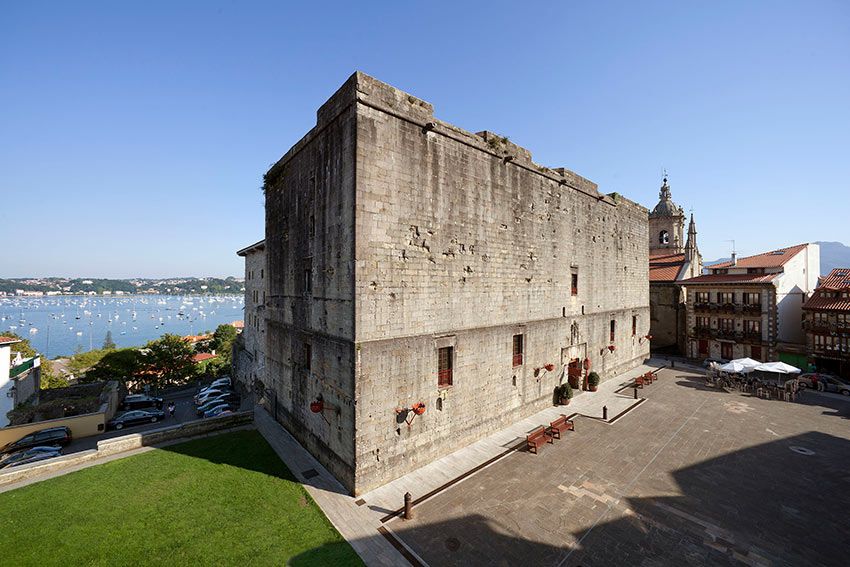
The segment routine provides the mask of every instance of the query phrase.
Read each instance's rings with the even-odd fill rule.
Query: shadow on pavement
[[[846,531],[846,510],[850,500],[850,480],[845,471],[850,458],[850,440],[816,432],[811,432],[735,451],[673,472],[681,496],[623,497],[611,514],[616,520],[600,514],[598,526],[591,517],[573,518],[568,511],[569,502],[554,500],[550,506],[565,506],[557,522],[540,523],[541,518],[530,517],[519,525],[503,518],[488,500],[480,502],[491,515],[476,514],[430,523],[396,520],[389,527],[431,566],[510,565],[629,565],[646,564],[669,565],[729,565],[745,563],[783,565],[846,565],[846,542],[836,535]],[[511,491],[528,491],[530,487],[519,484]],[[578,541],[573,548],[555,542]],[[553,518],[550,510],[544,517]]]

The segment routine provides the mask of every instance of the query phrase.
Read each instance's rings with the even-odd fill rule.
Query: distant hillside
[[[26,278],[0,279],[0,294],[14,294],[18,290],[25,292],[39,292],[53,294],[139,294],[137,293],[182,295],[189,294],[238,294],[244,291],[243,281],[233,277],[223,278],[175,278],[161,279],[139,278],[124,280],[113,279],[53,278]]]
[[[850,247],[838,242],[817,242],[820,246],[821,275],[825,275],[835,268],[846,268],[850,267]]]
[[[820,245],[820,275],[826,275],[835,268],[850,268],[850,247],[838,242],[828,242],[820,241],[815,243]],[[705,267],[731,260],[731,258],[722,258],[716,260],[703,262]]]

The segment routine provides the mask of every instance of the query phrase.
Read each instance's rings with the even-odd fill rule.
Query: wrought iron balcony
[[[749,315],[757,315],[762,313],[762,308],[760,304],[744,304],[742,307],[742,313]]]
[[[762,335],[761,331],[744,331],[742,334],[742,341],[749,343],[761,343],[763,339],[762,340]]]
[[[713,329],[709,327],[696,327],[692,334],[698,338],[713,338],[715,334],[716,329]]]
[[[737,341],[743,338],[743,333],[736,331],[732,329],[716,329],[716,338],[730,340],[735,340]]]

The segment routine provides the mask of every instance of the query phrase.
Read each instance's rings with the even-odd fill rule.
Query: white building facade
[[[266,324],[264,311],[268,292],[266,262],[265,241],[262,240],[238,251],[237,255],[245,258],[245,292],[244,327],[234,355],[234,360],[236,379],[251,389],[256,379],[266,383],[265,362],[265,346]]]

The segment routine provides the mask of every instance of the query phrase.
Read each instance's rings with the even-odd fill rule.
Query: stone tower
[[[686,244],[684,250],[686,266],[686,273],[680,274],[680,278],[683,279],[699,276],[702,272],[702,258],[697,245],[697,232],[693,214],[691,212]]]
[[[658,203],[649,215],[649,244],[650,250],[668,250],[672,253],[684,253],[684,210],[673,202],[670,189],[666,175],[664,176],[659,195],[660,199]]]

